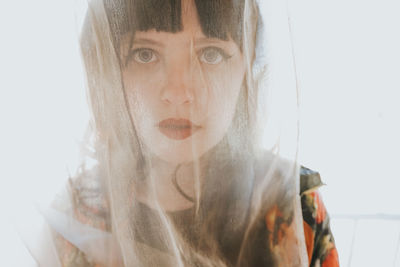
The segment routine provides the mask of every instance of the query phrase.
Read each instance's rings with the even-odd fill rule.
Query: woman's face
[[[233,118],[238,97],[244,78],[245,70],[243,56],[237,44],[232,40],[225,41],[220,39],[208,38],[203,34],[200,26],[194,1],[182,1],[182,14],[183,30],[177,33],[150,31],[136,31],[132,47],[129,47],[130,36],[126,36],[122,43],[123,58],[126,64],[123,69],[123,81],[131,115],[140,140],[149,152],[168,162],[175,163],[189,162],[198,158],[217,144],[227,132]]]

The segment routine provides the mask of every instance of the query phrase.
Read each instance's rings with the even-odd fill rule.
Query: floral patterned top
[[[317,189],[324,184],[321,181],[319,173],[313,171],[309,169],[302,167],[301,172],[300,188],[304,231],[310,267],[335,267],[339,266],[338,254],[335,245],[333,236],[331,232],[328,215],[320,194]]]
[[[309,267],[339,267],[338,255],[333,236],[331,232],[328,215],[320,194],[317,189],[323,185],[319,173],[301,166],[300,173],[300,189],[304,231],[309,263]],[[62,267],[104,267],[103,265],[92,263],[87,259],[84,253],[59,235],[55,236],[56,245]],[[283,216],[278,208],[275,206],[268,211],[265,217],[266,230],[270,233],[268,237],[271,248],[274,244],[278,244],[284,233],[288,227],[284,221],[279,218]],[[84,208],[84,210],[77,209],[75,211],[77,219],[83,223],[88,224],[100,229],[107,229],[105,220],[93,220],[93,216],[86,216],[87,212],[94,214],[100,213],[100,209],[91,209],[89,210]]]

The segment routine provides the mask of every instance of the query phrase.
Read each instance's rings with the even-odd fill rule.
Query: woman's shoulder
[[[268,150],[264,150],[257,153],[257,156],[255,158],[255,170],[256,176],[260,176],[259,179],[263,179],[263,175],[270,172],[271,170],[274,174],[274,178],[278,180],[287,177],[292,177],[297,172],[296,169],[298,170],[300,181],[300,195],[302,195],[316,190],[322,186],[325,185],[322,181],[319,172],[313,170],[301,165],[299,166],[296,162],[274,154],[274,153]]]
[[[90,258],[96,259],[98,253],[93,253],[90,244],[97,241],[105,239],[103,244],[97,243],[97,250],[102,252],[102,247],[107,243],[108,233],[110,229],[109,211],[108,206],[99,174],[98,168],[93,168],[89,169],[82,169],[74,176],[69,178],[64,188],[56,197],[52,205],[52,209],[64,215],[60,218],[65,220],[65,223],[59,227],[55,227],[52,232],[55,246],[62,266],[100,266],[91,262]],[[86,255],[92,255],[89,259]],[[75,236],[80,233],[79,237]],[[85,250],[84,248],[90,248]]]
[[[334,267],[339,266],[338,255],[333,235],[332,234],[330,226],[330,218],[318,188],[324,185],[318,172],[312,170],[302,166],[300,169],[300,190],[304,232],[307,250],[310,266],[330,266]]]
[[[300,165],[298,172],[298,178],[296,178],[299,183],[299,191],[300,196],[303,221],[304,235],[310,266],[330,266],[334,267],[339,266],[338,256],[333,236],[330,227],[330,219],[321,195],[318,189],[322,186],[325,185],[322,180],[320,174],[316,171]],[[290,221],[285,220],[285,207],[281,205],[276,205],[267,210],[265,217],[266,228],[271,234],[272,240],[279,240],[280,232],[289,227]],[[278,158],[276,165],[277,180],[281,178],[286,170],[294,166],[291,162],[284,159]],[[274,158],[269,154],[265,154],[261,162],[271,162]]]
[[[321,179],[320,174],[316,171],[310,169],[303,166],[301,166],[300,169],[300,194],[303,195],[316,190],[320,187],[324,185],[324,184]]]
[[[91,168],[93,169],[83,171],[74,177],[69,179],[67,187],[72,206],[73,206],[74,215],[76,219],[83,223],[102,230],[108,230],[110,226],[109,217],[109,208],[104,186],[102,182],[100,171],[96,168]]]

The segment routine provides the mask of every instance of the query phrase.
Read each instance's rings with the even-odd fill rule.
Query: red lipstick
[[[192,135],[195,131],[199,129],[200,127],[194,124],[189,120],[185,119],[178,119],[170,118],[160,122],[158,125],[160,131],[166,136],[171,139],[178,140],[182,140],[187,138]]]

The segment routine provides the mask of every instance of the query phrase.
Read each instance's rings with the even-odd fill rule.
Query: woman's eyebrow
[[[160,47],[165,47],[163,46],[165,45],[160,42],[155,41],[155,40],[144,38],[137,38],[139,39],[134,39],[133,44],[135,45],[139,44],[137,45],[152,45]]]
[[[195,40],[196,44],[222,44],[226,42],[227,42],[227,41],[215,38],[201,37],[200,38],[196,38]]]

